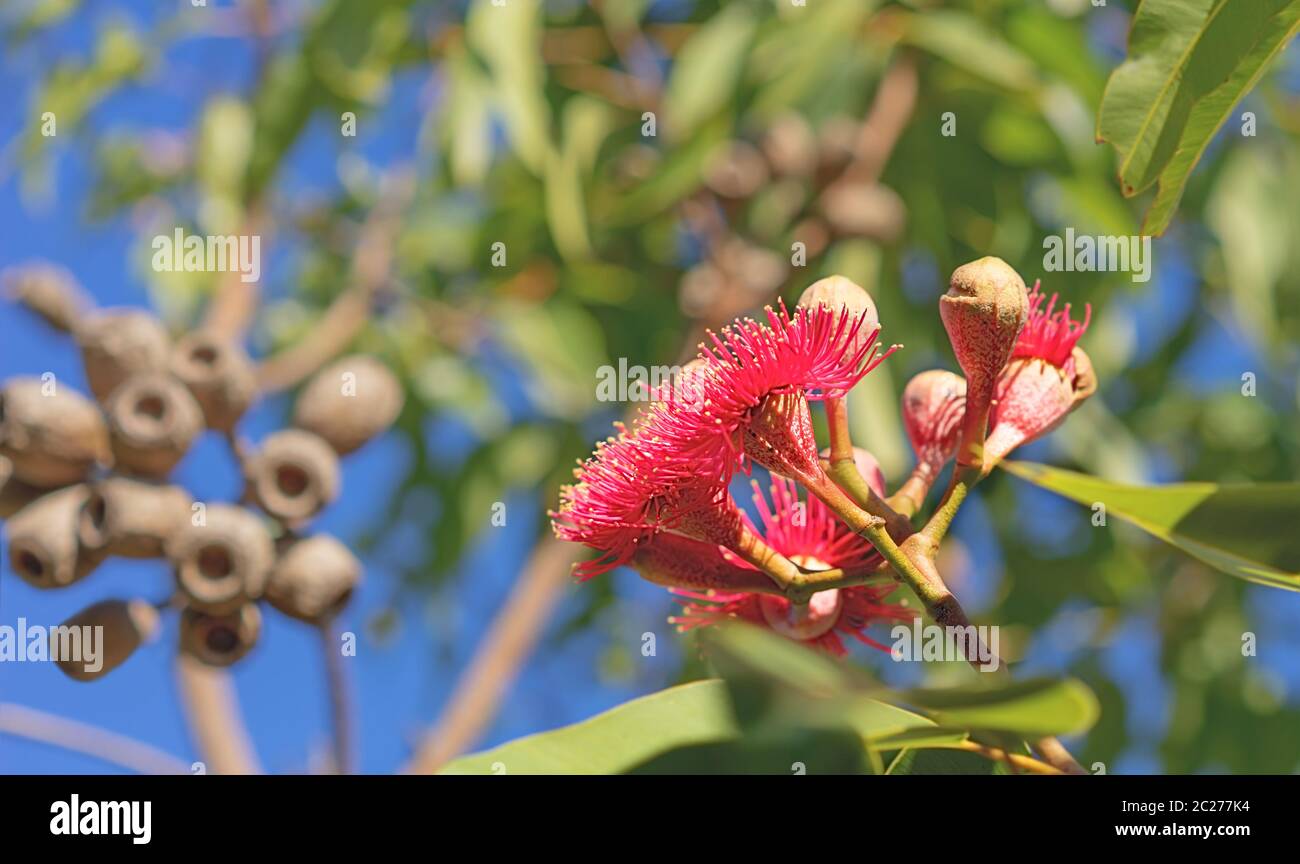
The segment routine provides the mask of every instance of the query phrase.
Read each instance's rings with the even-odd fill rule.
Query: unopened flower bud
[[[248,462],[248,486],[254,500],[269,515],[284,522],[295,524],[311,518],[336,499],[339,489],[339,473],[338,456],[326,441],[316,434],[299,429],[287,429],[276,433],[267,438]]]
[[[931,482],[955,452],[959,440],[965,407],[966,383],[962,377],[946,370],[928,370],[913,377],[905,387],[902,397],[902,418],[920,469],[924,470]]]
[[[846,277],[835,275],[818,280],[805,289],[798,301],[798,307],[813,309],[821,305],[834,311],[836,326],[850,327],[861,318],[861,322],[850,353],[854,353],[870,341],[880,325],[876,305],[867,291]]]
[[[1028,295],[1023,280],[1006,262],[994,257],[985,257],[957,268],[952,275],[949,290],[940,300],[940,313],[955,354],[966,376],[968,390],[965,416],[957,454],[958,464],[979,466],[983,461],[983,441],[987,427],[989,407],[997,377],[1009,359],[1027,319],[1029,306]]]
[[[949,291],[940,299],[940,313],[958,361],[973,389],[986,382],[991,383],[1008,361],[1026,321],[1028,312],[1028,292],[1019,274],[1005,262],[995,257],[985,257],[958,267],[952,274]]]
[[[274,549],[271,537],[261,519],[251,512],[234,506],[214,504],[207,507],[205,517],[198,525],[193,520],[168,540],[166,548],[178,586],[193,607],[217,614],[234,610],[246,601],[261,598],[274,558]]]
[[[122,382],[135,373],[162,371],[166,368],[171,341],[161,322],[154,316],[141,310],[124,309],[93,312],[80,318],[74,332],[80,349],[89,386],[96,399],[103,404]]]
[[[388,428],[400,413],[404,400],[400,383],[392,372],[375,358],[364,355],[353,355],[337,360],[317,373],[304,387],[295,405],[294,425],[315,433],[325,439],[340,456],[351,453]]]
[[[183,652],[211,666],[227,667],[241,659],[256,645],[261,633],[261,612],[255,604],[247,603],[227,613],[215,614],[195,608],[182,609],[180,620],[180,644]]]
[[[191,392],[201,407],[206,425],[212,429],[228,432],[233,429],[255,397],[257,388],[256,375],[252,362],[242,347],[236,343],[204,330],[187,333],[178,341],[172,353],[171,371]]]
[[[109,462],[109,450],[104,421],[97,406],[83,396],[51,379],[47,381],[31,377],[22,377],[9,380],[0,391],[0,453],[12,461],[14,477],[34,486],[45,488],[67,485],[84,479],[99,462]]]
[[[50,492],[36,499],[5,522],[5,532],[11,569],[28,583],[39,588],[55,588],[67,586],[87,576],[103,559],[104,555],[82,548],[78,540],[77,525],[80,511],[88,495],[88,489],[82,484]]]
[[[131,558],[155,558],[163,556],[167,540],[185,527],[191,517],[192,497],[184,488],[120,476],[112,476],[91,484],[89,494],[79,516],[78,537],[83,547],[103,554]]]
[[[361,579],[362,564],[343,543],[330,535],[319,534],[310,537],[293,539],[284,544],[268,582],[266,597],[275,608],[288,616],[311,623],[322,623],[331,619],[344,608]]]
[[[724,555],[717,544],[708,543],[674,534],[660,533],[640,544],[630,563],[643,578],[652,583],[666,587],[702,591],[754,591],[772,588],[772,580],[760,570],[743,565]]]
[[[177,380],[168,374],[155,372],[133,375],[114,391],[105,407],[108,418],[112,450],[117,467],[121,470],[148,477],[160,478],[167,476],[188,451],[192,442],[202,430],[202,412],[189,391]]]
[[[80,633],[102,633],[99,655],[92,661],[84,650],[74,657],[60,657],[56,664],[68,676],[79,681],[91,681],[103,677],[124,663],[142,643],[153,640],[158,633],[159,615],[154,606],[143,600],[105,600],[86,608],[63,623],[62,627]]]

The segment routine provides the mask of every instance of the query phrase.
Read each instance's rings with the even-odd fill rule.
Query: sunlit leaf
[[[1110,482],[1074,472],[1031,463],[1010,462],[1002,465],[1007,471],[1096,510],[1096,505],[1103,505],[1105,516],[1122,519],[1220,570],[1246,580],[1300,591],[1300,534],[1294,528],[1300,521],[1300,483],[1219,485],[1212,483],[1183,483],[1160,486],[1134,486]]]
[[[1143,224],[1145,233],[1160,234],[1169,225],[1189,176],[1210,141],[1238,101],[1256,84],[1271,60],[1300,29],[1300,0],[1144,0],[1135,12],[1130,31],[1127,60],[1114,71],[1106,87],[1098,118],[1098,138],[1114,145],[1120,157],[1118,173],[1122,191],[1130,197],[1158,183],[1157,193]]]

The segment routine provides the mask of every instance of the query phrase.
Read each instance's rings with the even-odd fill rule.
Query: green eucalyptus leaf
[[[1123,194],[1131,197],[1158,183],[1155,199],[1147,212],[1143,231],[1160,235],[1169,224],[1189,176],[1210,141],[1239,100],[1254,87],[1271,61],[1300,29],[1300,0],[1144,0],[1135,12],[1129,36],[1128,59],[1115,70],[1106,87],[1098,117],[1098,138],[1115,146],[1120,158],[1118,174]]]
[[[1107,516],[1118,517],[1222,571],[1249,581],[1300,591],[1300,536],[1294,529],[1300,522],[1300,483],[1239,484],[1183,483],[1160,486],[1137,486],[1115,483],[1075,472],[1032,463],[1010,462],[1001,467],[1017,476],[1092,508],[1103,504]]]

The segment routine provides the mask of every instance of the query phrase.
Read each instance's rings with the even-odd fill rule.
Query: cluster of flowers
[[[913,610],[887,600],[897,587],[877,550],[845,514],[860,511],[830,477],[814,436],[810,402],[840,399],[901,345],[881,350],[877,309],[866,291],[841,276],[810,285],[793,311],[767,309],[764,323],[745,318],[713,335],[671,388],[660,392],[630,429],[622,425],[575,472],[577,483],[563,488],[552,523],[558,537],[594,548],[600,555],[575,567],[582,580],[628,564],[649,581],[671,588],[685,608],[673,621],[685,630],[733,617],[745,619],[839,655],[845,653],[844,635],[881,648],[865,631],[872,623],[912,618]],[[1037,284],[1030,293],[1013,269],[998,259],[986,258],[958,269],[940,308],[965,378],[943,370],[925,371],[910,381],[903,394],[903,417],[918,463],[906,486],[922,500],[941,470],[965,444],[986,472],[1016,447],[1048,432],[1096,388],[1090,362],[1076,343],[1088,326],[1042,296]],[[773,475],[767,495],[753,483],[761,527],[740,510],[728,491],[732,477],[755,462]],[[820,574],[841,570],[841,581],[806,598],[793,592],[783,575]],[[885,481],[871,455],[854,447],[856,466],[875,496],[885,497]]]

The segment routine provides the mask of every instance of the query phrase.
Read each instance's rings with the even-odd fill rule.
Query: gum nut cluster
[[[60,668],[78,681],[102,677],[158,633],[160,613],[175,607],[180,615],[180,651],[209,665],[227,666],[245,656],[259,641],[262,599],[287,616],[324,628],[344,607],[361,579],[362,565],[344,544],[330,535],[306,531],[309,522],[340,495],[339,459],[388,429],[404,406],[399,380],[375,358],[357,355],[336,360],[309,380],[297,397],[293,426],[270,435],[254,448],[239,441],[236,427],[258,394],[256,367],[239,343],[214,332],[199,329],[174,339],[160,320],[142,309],[93,309],[75,280],[63,268],[36,263],[6,271],[1,278],[7,295],[74,340],[83,359],[91,399],[50,375],[12,378],[0,384],[0,510],[10,570],[29,584],[42,589],[63,588],[89,576],[106,558],[167,559],[174,575],[174,594],[160,600],[108,600],[83,609],[65,623],[104,627],[104,663],[92,673],[81,663],[59,661]],[[199,502],[170,476],[204,430],[216,432],[230,443],[240,464],[244,491],[240,504]]]
[[[627,425],[620,424],[575,471],[576,482],[561,489],[558,509],[550,514],[557,537],[595,549],[596,555],[574,567],[582,581],[625,565],[672,592],[683,608],[672,620],[682,631],[738,618],[842,656],[847,637],[880,648],[868,632],[871,625],[911,619],[915,613],[890,598],[898,587],[873,543],[845,521],[844,494],[828,476],[816,441],[810,404],[840,399],[900,346],[880,349],[878,309],[866,290],[836,275],[807,287],[794,310],[767,308],[761,321],[745,318],[708,336],[697,357]],[[1035,286],[1031,293],[1011,266],[992,257],[957,268],[939,310],[964,377],[948,370],[926,370],[907,383],[902,396],[902,419],[917,460],[907,490],[923,499],[946,464],[968,443],[987,471],[1013,449],[1050,431],[1097,387],[1091,365],[1077,343],[1087,328],[1090,308],[1079,323]],[[754,519],[730,495],[731,478],[755,464],[772,475],[765,490],[754,480]],[[791,594],[778,577],[782,571],[805,577],[835,571],[838,583],[805,596]],[[856,470],[876,497],[886,499],[886,480],[872,454],[854,447]]]

